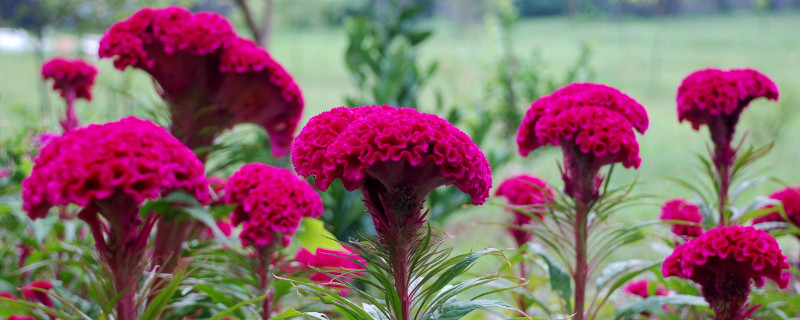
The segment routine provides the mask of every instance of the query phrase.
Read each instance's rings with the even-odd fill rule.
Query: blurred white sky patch
[[[0,28],[0,51],[9,52],[21,52],[26,51],[31,49],[32,42],[29,36],[25,30],[20,29]]]

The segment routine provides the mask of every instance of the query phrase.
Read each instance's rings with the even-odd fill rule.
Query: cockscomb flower
[[[708,230],[699,237],[678,245],[670,256],[663,263],[662,272],[665,277],[674,276],[691,280],[702,286],[702,294],[715,312],[715,319],[745,319],[754,309],[748,309],[747,300],[750,290],[751,278],[758,287],[765,285],[765,279],[773,280],[782,290],[786,288],[790,280],[790,274],[784,271],[790,267],[776,240],[764,231],[747,226],[724,226]]]
[[[623,290],[626,294],[635,295],[644,298],[648,298],[651,294],[649,288],[651,283],[645,279],[641,279],[643,280],[634,281],[625,286]],[[663,285],[659,285],[654,292],[656,296],[667,296],[667,292],[665,287]]]
[[[43,305],[52,308],[54,304],[48,294],[37,290],[38,289],[47,291],[51,290],[53,286],[50,282],[42,280],[38,280],[32,282],[26,286],[21,288],[22,294],[24,299],[31,302],[39,303]]]
[[[315,175],[315,185],[324,191],[336,178],[341,179],[346,189],[353,190],[361,187],[365,195],[365,203],[377,205],[385,204],[404,206],[391,209],[404,211],[400,225],[421,226],[425,218],[420,214],[409,214],[412,210],[418,213],[427,194],[439,186],[453,184],[472,197],[472,203],[477,205],[485,202],[491,186],[491,171],[487,160],[481,151],[468,136],[438,116],[421,113],[411,108],[396,108],[388,106],[369,106],[357,108],[338,107],[313,117],[300,133],[293,147],[292,158],[295,168],[299,174],[304,176]],[[377,214],[373,209],[372,214],[379,233],[396,218]]]
[[[687,201],[686,199],[673,199],[668,201],[662,206],[659,218],[664,221],[675,220],[683,221],[698,224],[702,222],[704,218],[700,212],[700,207]],[[699,236],[703,233],[703,228],[698,225],[690,225],[678,223],[674,223],[672,226],[672,233],[676,235],[692,238],[695,238]]]
[[[339,289],[342,295],[346,295],[349,291],[346,286],[340,283],[353,277],[351,273],[357,270],[363,269],[361,265],[353,260],[361,261],[363,265],[364,259],[358,256],[355,252],[348,248],[342,251],[319,248],[313,253],[302,247],[297,253],[294,260],[304,268],[311,267],[318,268],[337,277],[336,280],[323,272],[313,271],[309,279],[318,283],[334,287]]]
[[[5,291],[0,291],[0,297],[12,300],[17,300],[17,297],[13,294],[11,292]]]
[[[769,196],[770,198],[781,202],[786,215],[790,220],[790,222],[796,226],[800,226],[800,186],[791,186],[778,191]],[[752,222],[755,224],[766,222],[785,222],[784,218],[781,214],[776,212],[756,219]],[[772,205],[765,207],[766,208],[774,207]]]
[[[11,315],[10,315],[6,320],[36,320],[36,318],[32,316]]]
[[[193,149],[209,145],[217,135],[227,128],[239,123],[253,123],[264,127],[269,133],[274,156],[282,156],[288,151],[304,105],[299,88],[287,71],[264,50],[250,41],[238,37],[229,22],[223,17],[215,13],[203,12],[194,14],[181,7],[168,7],[160,9],[144,8],[127,19],[114,24],[100,41],[99,54],[101,58],[114,58],[114,65],[122,71],[129,66],[147,71],[158,84],[162,96],[169,104],[172,116],[172,132],[184,143]]]
[[[602,178],[596,175],[601,166],[619,162],[628,168],[633,167],[638,168],[640,164],[639,147],[634,131],[644,133],[650,124],[645,109],[638,102],[616,89],[605,85],[589,83],[573,83],[533,102],[526,114],[518,130],[517,143],[521,154],[525,156],[535,149],[547,145],[561,146],[564,155],[565,171],[563,175],[565,182],[565,192],[572,197],[580,197],[587,201],[597,198],[599,185]]]
[[[512,223],[514,227],[509,227],[508,229],[518,246],[522,246],[533,238],[532,232],[526,229],[532,224],[542,220],[544,216],[540,211],[545,210],[544,206],[553,201],[553,194],[546,182],[538,178],[528,175],[523,174],[509,178],[502,182],[495,192],[496,196],[505,197],[509,205],[522,207],[513,211],[514,217]],[[529,210],[533,212],[522,213],[518,210]],[[532,215],[534,215],[539,219],[535,220]]]
[[[203,165],[193,153],[165,130],[148,121],[130,117],[119,121],[72,130],[55,139],[45,146],[35,160],[31,175],[22,184],[23,208],[32,219],[44,218],[52,206],[74,204],[83,207],[78,217],[88,223],[102,262],[106,264],[113,276],[112,280],[118,292],[124,292],[117,303],[117,317],[121,320],[134,319],[137,315],[134,297],[143,267],[144,256],[151,230],[158,217],[149,212],[143,220],[139,214],[140,206],[145,200],[158,198],[174,191],[184,190],[203,203],[210,202],[209,187],[205,177]]]
[[[287,246],[292,236],[304,217],[320,217],[323,210],[320,197],[309,184],[290,171],[285,169],[273,167],[263,164],[253,163],[244,166],[228,179],[225,194],[226,203],[236,206],[230,218],[233,225],[244,225],[240,237],[243,246],[253,246],[257,248],[262,248],[270,245]]]
[[[91,90],[98,72],[96,68],[90,64],[80,59],[70,60],[62,58],[55,58],[46,62],[42,67],[41,72],[43,79],[53,79],[53,90],[57,90],[66,103],[66,114],[65,118],[60,120],[64,132],[77,128],[79,124],[77,116],[74,110],[74,100],[81,98],[91,101],[92,97]]]

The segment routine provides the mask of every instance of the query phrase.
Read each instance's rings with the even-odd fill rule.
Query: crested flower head
[[[61,97],[67,100],[81,98],[88,100],[92,99],[91,89],[95,81],[95,78],[98,72],[96,68],[90,64],[80,59],[70,60],[62,58],[55,58],[46,62],[42,67],[41,72],[43,79],[53,79],[53,90],[59,91]]]
[[[341,179],[347,190],[354,190],[365,185],[366,181],[375,181],[386,190],[395,190],[399,188],[410,188],[417,199],[424,199],[429,192],[440,186],[454,184],[462,191],[470,195],[474,204],[483,204],[489,195],[491,184],[491,172],[488,162],[482,152],[468,136],[445,120],[434,115],[422,113],[410,108],[396,108],[388,106],[368,106],[357,108],[339,107],[313,117],[300,133],[293,147],[292,159],[297,172],[303,176],[316,175],[315,185],[324,191],[336,178]]]
[[[32,219],[43,218],[52,206],[73,203],[83,207],[117,196],[122,196],[137,204],[149,199],[154,199],[171,191],[185,190],[205,204],[210,198],[203,166],[195,155],[165,130],[148,121],[130,117],[118,121],[69,131],[46,145],[35,160],[31,175],[23,183],[23,208]]]
[[[42,280],[38,280],[32,282],[26,286],[22,288],[22,294],[25,300],[32,302],[39,303],[48,307],[52,307],[53,305],[52,301],[48,294],[37,290],[38,289],[47,291],[51,290],[53,286],[50,282]]]
[[[753,69],[736,69],[725,71],[717,69],[705,69],[693,73],[685,78],[678,89],[677,98],[679,121],[689,120],[695,130],[699,130],[700,126],[711,123],[726,117],[730,117],[732,121],[726,121],[728,126],[735,126],[739,115],[752,100],[763,97],[772,100],[777,100],[779,95],[777,87],[774,82],[764,75]]]
[[[502,182],[496,191],[494,195],[505,197],[509,205],[518,206],[524,206],[534,210],[533,214],[539,217],[537,221],[542,219],[543,215],[538,211],[543,210],[542,206],[552,202],[553,198],[553,194],[546,182],[538,178],[528,175],[523,174],[509,178]],[[509,231],[519,246],[531,240],[533,236],[529,231],[519,229],[530,225],[534,222],[532,216],[515,210],[514,213],[513,223],[514,227],[510,227]]]
[[[626,293],[630,295],[636,295],[645,298],[650,297],[651,293],[649,289],[650,285],[649,281],[645,279],[641,279],[643,280],[634,281],[625,286],[623,290]],[[654,292],[656,296],[666,296],[668,293],[663,285],[659,285]]]
[[[236,205],[231,218],[233,225],[243,224],[243,229],[240,236],[243,246],[265,247],[279,240],[279,245],[288,246],[292,236],[304,217],[317,217],[321,216],[323,209],[320,197],[309,184],[290,171],[285,169],[268,166],[263,164],[253,163],[244,166],[232,176],[228,181],[225,192],[226,203]]]
[[[173,130],[182,141],[193,148],[209,144],[221,130],[239,123],[253,123],[264,127],[270,135],[274,155],[281,156],[288,151],[304,105],[299,88],[287,71],[264,50],[250,41],[237,37],[229,21],[215,13],[202,12],[193,14],[184,8],[169,7],[160,9],[143,8],[129,18],[113,25],[100,41],[99,55],[103,58],[114,58],[114,65],[122,71],[129,66],[146,71],[156,80],[163,96],[170,105],[173,118]]]
[[[800,186],[791,186],[778,191],[769,196],[770,198],[781,202],[786,215],[790,220],[790,222],[796,226],[800,226]],[[753,220],[754,224],[765,222],[781,222],[786,221],[780,213],[772,213],[765,216]],[[771,205],[767,207],[773,207]]]
[[[700,212],[700,207],[691,203],[684,199],[674,199],[666,202],[662,207],[660,217],[661,220],[679,220],[699,224],[705,219]],[[701,235],[704,229],[700,226],[698,226],[676,223],[672,225],[672,231],[675,235],[695,238]]]
[[[689,279],[703,286],[708,286],[727,274],[746,280],[752,279],[758,287],[762,286],[767,278],[777,283],[781,288],[786,288],[790,279],[790,274],[784,271],[790,267],[776,240],[765,231],[746,226],[731,226],[710,229],[697,238],[688,241],[676,247],[674,252],[663,263],[662,271],[665,277],[672,276]]]
[[[351,272],[355,270],[363,269],[361,265],[355,261],[361,261],[362,265],[365,260],[350,249],[346,248],[342,251],[319,248],[313,253],[302,247],[296,254],[295,261],[300,264],[302,268],[309,267],[318,268],[333,275],[338,276],[336,281],[328,275],[322,272],[314,271],[309,279],[318,283],[339,288],[342,295],[347,295],[347,287],[340,284],[342,280],[348,280],[352,278],[352,274],[340,272],[343,271]],[[344,270],[337,270],[338,269],[346,269]]]
[[[518,132],[517,141],[520,153],[525,156],[533,150],[546,145],[574,145],[584,154],[594,156],[593,164],[599,166],[621,161],[626,167],[638,167],[640,163],[639,147],[634,134],[634,129],[640,133],[644,133],[648,127],[649,121],[644,107],[633,99],[616,89],[605,85],[589,83],[573,83],[535,101],[526,113]]]

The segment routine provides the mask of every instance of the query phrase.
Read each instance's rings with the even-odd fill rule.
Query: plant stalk
[[[266,295],[262,305],[262,311],[261,315],[263,320],[267,320],[271,318],[273,306],[274,294],[270,288],[272,269],[271,257],[273,252],[274,245],[268,245],[267,247],[261,248],[258,253],[258,264],[257,268],[260,279],[260,289]]]
[[[576,224],[575,237],[576,263],[573,276],[575,284],[575,320],[583,320],[585,315],[584,308],[585,304],[586,284],[588,280],[587,249],[587,238],[588,234],[587,229],[588,204],[581,200],[576,201]]]

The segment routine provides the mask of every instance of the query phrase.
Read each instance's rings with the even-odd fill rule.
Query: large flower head
[[[790,222],[796,226],[800,226],[800,186],[791,186],[778,191],[769,196],[771,198],[780,201],[783,207],[785,213],[790,220]],[[772,213],[762,217],[753,220],[754,224],[765,222],[784,222],[785,220],[783,216],[779,213]],[[773,207],[771,205],[767,207]]]
[[[700,126],[707,124],[712,126],[723,125],[733,128],[738,120],[739,115],[752,100],[763,97],[772,100],[777,100],[779,95],[777,87],[774,82],[764,75],[753,69],[734,69],[726,71],[715,69],[707,69],[694,72],[685,78],[679,87],[677,93],[678,115],[679,121],[689,120],[695,130],[699,130]]]
[[[776,240],[765,231],[747,226],[730,226],[710,229],[697,238],[677,246],[673,253],[663,263],[662,271],[665,277],[674,276],[689,279],[703,286],[708,286],[727,274],[746,280],[752,279],[758,287],[762,286],[767,278],[777,283],[781,288],[786,288],[790,279],[790,274],[783,271],[790,268]]]
[[[543,206],[553,201],[553,194],[546,182],[538,178],[528,175],[523,174],[509,178],[502,182],[496,191],[494,195],[505,197],[509,205],[518,206],[522,206],[534,210],[533,214],[540,220],[544,217],[540,212],[536,212],[536,210],[543,210]],[[531,240],[533,236],[531,232],[522,229],[526,228],[535,222],[532,216],[515,210],[512,224],[515,226],[508,229],[518,245],[522,245]],[[522,211],[526,208],[520,208]]]
[[[278,245],[287,246],[292,236],[304,217],[320,217],[323,210],[321,199],[312,186],[290,171],[285,169],[273,167],[264,164],[252,163],[244,166],[229,178],[225,192],[225,199],[228,204],[236,205],[231,218],[234,225],[243,224],[243,229],[240,237],[243,246],[252,246],[261,248],[274,244],[277,239]]]
[[[144,8],[129,18],[113,25],[100,41],[99,56],[105,58],[114,58],[114,65],[122,71],[129,66],[146,71],[156,80],[163,96],[170,105],[173,118],[173,132],[185,143],[193,148],[209,144],[219,132],[238,123],[253,123],[264,127],[270,134],[273,152],[277,156],[285,154],[288,150],[304,104],[299,88],[287,71],[264,50],[250,41],[237,37],[229,22],[219,14],[204,12],[193,14],[184,8],[168,7],[160,9]]]
[[[208,184],[205,177],[203,165],[193,153],[165,130],[149,121],[129,117],[118,121],[69,131],[46,145],[35,160],[31,175],[22,184],[23,208],[32,219],[43,218],[52,206],[72,203],[84,207],[104,201],[124,197],[134,204],[138,204],[148,199],[154,199],[171,191],[185,190],[202,202],[210,201]]]
[[[347,287],[341,285],[342,281],[346,281],[353,277],[349,272],[363,268],[357,261],[364,263],[364,258],[358,256],[355,252],[348,248],[342,251],[319,248],[313,253],[303,247],[297,253],[294,260],[304,268],[311,267],[319,268],[332,275],[337,276],[336,280],[322,272],[314,271],[309,279],[318,283],[335,287],[340,289],[343,295],[347,295]],[[348,272],[343,273],[342,270],[337,271],[336,269],[343,269]]]
[[[53,90],[57,90],[63,99],[68,100],[74,100],[78,98],[82,98],[88,100],[92,99],[91,89],[95,81],[95,78],[98,72],[96,68],[90,64],[80,59],[70,60],[63,58],[53,58],[45,63],[42,67],[41,72],[43,79],[53,79]]]
[[[638,167],[640,163],[639,147],[634,134],[634,129],[640,133],[644,133],[648,127],[649,121],[644,107],[633,99],[616,89],[605,85],[589,83],[573,83],[535,101],[526,113],[518,132],[517,141],[520,153],[525,156],[535,149],[549,144],[554,146],[575,147],[583,154],[594,157],[592,161],[594,167],[621,161],[626,167]]]
[[[298,136],[293,147],[292,158],[296,170],[303,176],[316,175],[315,185],[324,191],[336,178],[340,179],[348,190],[355,190],[369,181],[375,181],[388,190],[408,187],[420,199],[439,186],[453,184],[471,196],[473,204],[483,204],[488,196],[491,185],[491,172],[488,162],[482,152],[467,135],[438,116],[422,113],[410,108],[396,108],[388,106],[368,106],[356,108],[339,107],[313,117]]]
[[[700,207],[687,201],[686,199],[673,199],[668,201],[662,206],[659,218],[662,220],[676,220],[694,223],[697,224],[702,222],[704,218],[700,212]],[[672,231],[675,235],[695,238],[701,235],[704,229],[701,226],[676,223],[672,225]]]

